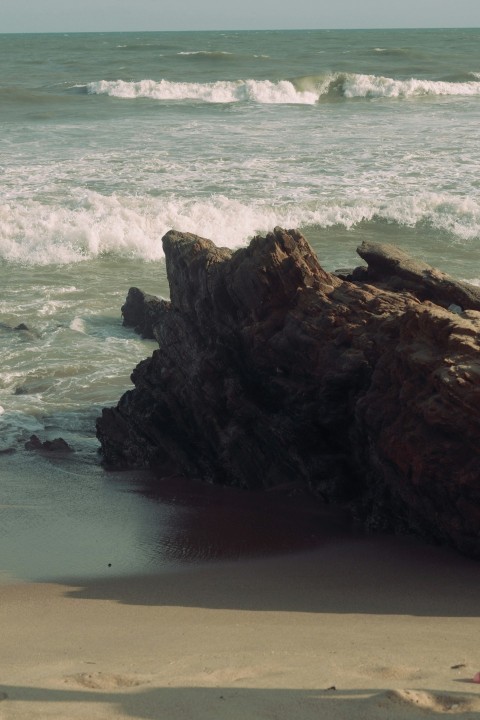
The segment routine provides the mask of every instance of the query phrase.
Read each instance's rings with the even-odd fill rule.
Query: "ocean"
[[[120,308],[132,284],[156,295],[169,296],[160,238],[169,228],[197,233],[223,246],[238,247],[278,225],[302,230],[327,270],[360,264],[354,249],[365,239],[389,242],[458,277],[480,285],[480,29],[431,30],[90,33],[84,34],[0,35],[0,337],[3,349],[0,376],[0,539],[3,549],[0,571],[22,577],[55,577],[70,572],[102,573],[113,553],[124,570],[199,555],[195,541],[166,542],[167,531],[139,540],[146,527],[171,527],[174,503],[131,490],[141,480],[112,477],[100,469],[93,426],[102,406],[113,405],[130,384],[130,370],[155,347],[121,326]],[[43,439],[63,436],[76,450],[68,460],[48,459],[28,452],[23,445],[33,432]],[[81,543],[88,526],[89,546]],[[101,542],[108,548],[98,561]]]

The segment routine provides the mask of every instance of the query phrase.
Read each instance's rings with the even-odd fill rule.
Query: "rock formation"
[[[152,467],[160,476],[176,470],[208,481],[250,488],[305,487],[327,502],[347,504],[369,526],[412,530],[451,544],[467,554],[480,556],[480,291],[410,259],[394,247],[364,243],[358,252],[369,264],[341,277],[325,272],[305,239],[296,231],[277,228],[271,234],[253,239],[248,247],[233,252],[194,235],[170,231],[163,239],[171,301],[157,300],[133,288],[123,309],[125,322],[156,338],[160,347],[132,372],[135,388],[124,395],[115,408],[105,409],[96,426],[106,464],[118,467]]]

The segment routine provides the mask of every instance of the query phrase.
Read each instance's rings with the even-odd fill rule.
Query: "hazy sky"
[[[401,0],[397,3],[386,0],[232,0],[145,0],[0,0],[0,32],[34,32],[148,30],[260,29],[317,28],[438,27],[480,27],[480,0]]]

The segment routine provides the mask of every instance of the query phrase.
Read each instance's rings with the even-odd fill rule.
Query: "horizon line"
[[[290,28],[234,28],[190,29],[128,29],[104,30],[3,30],[0,35],[30,35],[61,34],[65,35],[94,34],[139,33],[188,33],[257,32],[330,32],[340,31],[345,32],[386,30],[391,31],[420,30],[471,30],[480,29],[480,26],[475,26],[403,26],[393,27],[389,26],[367,27],[348,27]]]

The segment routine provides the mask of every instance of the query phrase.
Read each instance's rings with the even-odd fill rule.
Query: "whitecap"
[[[344,225],[347,229],[375,217],[412,227],[419,223],[426,223],[463,241],[469,241],[480,236],[480,203],[474,198],[431,192],[394,196],[386,200],[379,196],[324,200],[301,199],[282,204],[269,203],[263,200],[238,200],[219,194],[203,199],[191,199],[175,196],[157,198],[149,196],[106,196],[90,191],[81,195],[76,206],[59,208],[36,201],[0,206],[0,223],[3,229],[0,241],[0,255],[4,260],[32,264],[59,264],[83,261],[110,253],[120,256],[149,260],[158,260],[164,257],[160,238],[172,228],[208,237],[218,244],[234,248],[246,243],[253,235],[271,230],[276,224],[288,227]],[[40,312],[46,314],[56,310],[48,300]]]
[[[380,76],[360,74],[347,74],[342,77],[342,89],[344,98],[406,98],[418,96],[480,96],[480,82],[471,81],[467,82],[457,82],[437,81],[413,78],[402,80]]]
[[[171,101],[189,100],[213,103],[231,103],[248,101],[269,104],[315,104],[318,99],[318,92],[309,90],[298,90],[292,82],[288,80],[273,81],[267,80],[258,80],[218,81],[210,83],[176,82],[165,80],[157,81],[146,79],[135,82],[130,82],[121,80],[111,81],[103,80],[87,84],[87,92],[91,94],[104,95],[125,99],[147,98],[156,100]]]
[[[476,80],[462,82],[438,81],[414,78],[398,79],[382,76],[352,73],[333,73],[322,76],[313,76],[290,80],[256,80],[252,79],[204,83],[146,79],[137,81],[116,80],[112,81],[102,80],[89,83],[85,87],[88,94],[105,95],[122,99],[146,98],[159,101],[189,101],[213,103],[225,103],[254,102],[262,104],[293,104],[314,105],[322,96],[337,95],[347,99],[360,98],[409,98],[423,96],[480,96],[480,82]],[[228,53],[212,53],[205,51],[184,51],[182,55],[215,55]],[[472,77],[480,79],[480,73],[471,73]]]
[[[75,317],[71,322],[69,326],[70,329],[76,332],[83,333],[81,334],[86,334],[86,328],[85,323],[83,319],[78,317]]]
[[[233,53],[226,51],[207,51],[204,50],[200,51],[181,51],[176,54],[182,56],[197,56],[214,57],[229,56],[233,54]]]

